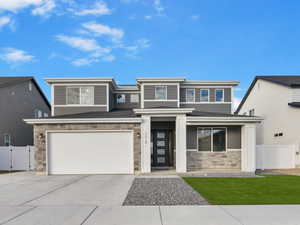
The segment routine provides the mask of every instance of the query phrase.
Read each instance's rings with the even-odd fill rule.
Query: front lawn
[[[208,178],[184,177],[183,179],[201,195],[208,200],[210,204],[227,205],[239,205],[262,204],[300,204],[300,176],[276,175],[268,175],[264,177],[250,178]]]

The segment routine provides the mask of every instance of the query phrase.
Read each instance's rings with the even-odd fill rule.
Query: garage
[[[133,131],[129,130],[103,131],[54,131],[47,132],[47,170],[49,174],[132,174],[134,170],[133,161]]]

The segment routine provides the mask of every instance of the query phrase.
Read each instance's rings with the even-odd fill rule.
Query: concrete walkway
[[[135,176],[117,175],[66,176],[37,176],[30,173],[0,174],[0,224],[15,225],[230,225],[300,225],[300,205],[269,205],[247,206],[137,206],[121,206]]]

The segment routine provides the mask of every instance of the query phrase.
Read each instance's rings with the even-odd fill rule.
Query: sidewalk
[[[300,205],[264,205],[242,206],[150,206],[126,206],[108,207],[80,205],[74,206],[53,206],[37,206],[33,207],[29,206],[0,206],[0,224],[19,225],[23,225],[27,224],[34,225],[51,225],[55,224],[74,225],[166,225],[256,225],[300,225]]]

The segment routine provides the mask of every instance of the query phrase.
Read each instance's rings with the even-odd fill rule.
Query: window
[[[67,104],[72,105],[93,105],[94,103],[94,89],[95,88],[86,86],[87,87],[68,87],[67,90]]]
[[[125,94],[118,94],[117,97],[117,101],[118,105],[120,103],[125,103]]]
[[[215,94],[215,101],[218,102],[224,102],[224,90],[222,89],[216,89]]]
[[[195,102],[195,89],[186,89],[186,102]]]
[[[34,117],[37,118],[41,118],[42,116],[42,111],[37,109],[35,109],[34,112]]]
[[[200,92],[200,102],[209,102],[209,90],[207,89],[201,89]]]
[[[29,82],[29,87],[28,85],[29,91],[32,91],[32,84],[33,83]]]
[[[200,128],[197,130],[198,142],[198,151],[215,152],[221,152],[226,151],[226,128]]]
[[[8,134],[4,134],[4,145],[6,146],[10,146],[11,144],[11,136]]]
[[[254,116],[255,114],[255,109],[251,109],[249,112],[249,116]]]
[[[44,113],[44,117],[48,117],[48,113]]]
[[[155,89],[155,99],[158,100],[166,100],[167,98],[167,87],[165,86],[156,86]]]
[[[137,94],[131,94],[130,97],[130,102],[133,103],[138,103],[139,101],[139,95]]]

